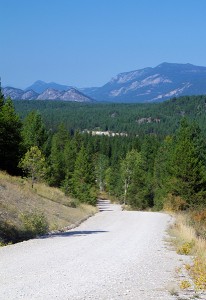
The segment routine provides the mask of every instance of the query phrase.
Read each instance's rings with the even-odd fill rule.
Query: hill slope
[[[0,190],[1,194],[0,201],[0,212],[1,210],[0,219],[0,241],[6,237],[6,241],[18,241],[22,237],[17,235],[19,234],[23,228],[21,216],[22,214],[33,213],[43,214],[46,218],[49,226],[49,230],[59,230],[67,226],[71,226],[73,224],[78,224],[81,220],[86,218],[95,212],[97,208],[87,205],[81,205],[74,208],[74,203],[72,199],[65,196],[59,189],[46,186],[43,184],[35,184],[34,189],[32,189],[29,182],[18,177],[13,177],[6,174],[7,173],[0,172]],[[9,224],[6,230],[6,234],[2,229],[2,225]]]

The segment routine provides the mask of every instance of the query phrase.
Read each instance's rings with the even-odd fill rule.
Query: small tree
[[[141,162],[141,154],[135,150],[131,150],[131,151],[127,153],[126,158],[122,161],[121,166],[121,173],[122,179],[124,186],[124,205],[126,204],[128,189],[134,177],[135,173],[139,167]]]
[[[27,151],[25,155],[21,160],[19,164],[19,168],[20,167],[26,171],[31,176],[32,182],[32,189],[34,184],[35,179],[39,180],[39,179],[43,178],[46,172],[46,167],[45,158],[37,146],[33,146]]]
[[[107,170],[109,163],[108,159],[105,155],[101,154],[100,154],[96,157],[95,162],[95,170],[96,180],[99,187],[99,190],[100,192],[104,191],[105,183],[106,170]]]

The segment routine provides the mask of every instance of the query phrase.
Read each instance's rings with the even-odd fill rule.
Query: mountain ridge
[[[82,92],[92,97],[98,101],[119,102],[128,102],[132,103],[145,102],[161,102],[175,96],[176,97],[187,95],[202,94],[206,94],[206,67],[192,65],[188,63],[187,64],[169,63],[165,62],[153,68],[149,67],[142,69],[119,73],[108,82],[100,88],[82,89]]]
[[[75,88],[70,86],[58,84],[54,82],[47,83],[43,81],[39,80],[35,82],[30,86],[24,90],[17,89],[10,87],[4,88],[5,96],[9,96],[13,99],[38,100],[57,100],[87,102],[95,100],[101,102],[126,103],[139,103],[162,102],[173,97],[196,95],[206,95],[206,67],[202,66],[198,66],[188,63],[184,64],[163,62],[155,67],[147,67],[142,69],[124,72],[122,72],[113,77],[109,82],[100,87]]]
[[[66,101],[87,102],[94,102],[94,101],[91,97],[87,96],[81,92],[74,88],[69,88],[68,90],[64,91],[59,91],[51,88],[47,88],[45,91],[40,94],[32,90],[27,90],[29,89],[23,90],[11,87],[6,87],[2,89],[3,93],[6,98],[9,97],[13,100],[59,100]]]

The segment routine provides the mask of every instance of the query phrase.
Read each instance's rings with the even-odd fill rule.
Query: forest
[[[56,101],[36,101],[32,100],[28,101],[14,101],[14,103],[16,110],[23,119],[29,112],[34,110],[40,112],[43,120],[47,128],[55,131],[61,121],[68,130],[97,130],[117,132],[125,132],[132,135],[144,136],[146,134],[155,134],[162,138],[170,134],[174,134],[178,127],[183,116],[184,116],[189,120],[195,120],[203,131],[204,132],[206,128],[206,96],[186,96],[178,98],[173,98],[170,100],[162,103],[132,104],[96,103],[83,103]]]
[[[151,208],[157,210],[172,206],[175,210],[206,206],[206,148],[204,135],[206,100],[205,96],[184,97],[159,104],[135,105],[101,104],[97,105],[44,101],[16,101],[12,103],[11,99],[5,99],[1,92],[0,103],[0,169],[12,174],[31,177],[32,184],[41,179],[49,185],[61,188],[67,195],[71,195],[79,201],[95,205],[99,194],[105,192],[111,198],[116,199],[134,209],[144,209]],[[99,129],[117,132],[127,132],[128,135],[122,136],[93,135],[81,131],[85,128],[89,130]],[[139,123],[134,121],[143,118],[160,119],[158,122]]]

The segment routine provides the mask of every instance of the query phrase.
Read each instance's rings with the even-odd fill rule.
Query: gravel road
[[[171,220],[171,216],[161,213],[143,212],[121,211],[120,205],[113,205],[103,200],[100,204],[100,212],[83,223],[78,227],[70,231],[5,247],[0,249],[0,299],[6,300],[13,299],[23,299],[27,300],[34,299],[50,300],[57,299],[67,299],[76,300],[80,299],[121,300],[131,299],[140,300],[169,300],[176,299],[169,292],[175,281],[175,269],[180,263],[178,256],[165,241],[167,227]]]

